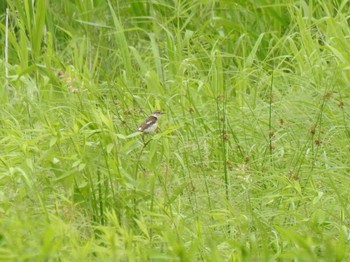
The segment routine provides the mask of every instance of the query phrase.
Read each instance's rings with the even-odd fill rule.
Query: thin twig
[[[6,8],[5,29],[5,47],[4,51],[5,61],[5,85],[6,91],[8,94],[9,90],[8,73],[8,30],[9,24],[8,22],[9,18],[9,8]]]

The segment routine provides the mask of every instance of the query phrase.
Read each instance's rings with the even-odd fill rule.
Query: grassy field
[[[350,131],[349,127],[350,81],[350,1],[305,0],[295,1],[164,0],[146,1],[91,0],[35,1],[6,0],[0,3],[1,96],[0,121],[0,261],[350,261]],[[146,116],[156,108],[166,111],[156,135],[133,133]]]

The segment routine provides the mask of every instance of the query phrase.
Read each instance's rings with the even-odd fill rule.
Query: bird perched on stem
[[[145,121],[141,124],[140,125],[137,130],[139,132],[148,133],[152,133],[157,129],[158,125],[158,121],[163,113],[164,115],[165,113],[159,110],[155,110],[151,115],[147,117]]]

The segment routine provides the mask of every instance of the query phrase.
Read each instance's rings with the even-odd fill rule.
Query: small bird
[[[166,114],[165,113],[159,110],[155,110],[150,116],[149,115],[146,119],[138,128],[137,131],[139,132],[148,133],[152,133],[156,130],[158,125],[158,121],[162,114]]]

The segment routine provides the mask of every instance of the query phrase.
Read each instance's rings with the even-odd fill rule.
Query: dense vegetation
[[[7,0],[0,3],[1,58],[0,159],[0,259],[18,261],[277,261],[349,261],[349,238],[350,135],[349,124],[350,82],[350,1],[226,0],[167,0],[145,1],[92,0],[34,1]],[[134,132],[140,122],[155,109],[165,110],[157,134],[145,135]]]

